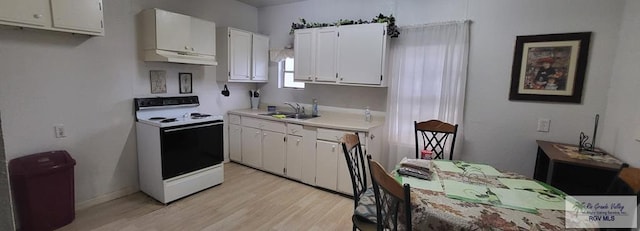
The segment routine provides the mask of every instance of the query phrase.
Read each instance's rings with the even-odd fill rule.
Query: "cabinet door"
[[[288,135],[287,138],[286,163],[286,175],[291,178],[298,180],[300,180],[302,175],[302,164],[303,146],[304,142],[303,141],[303,137],[301,136]]]
[[[229,68],[230,74],[229,78],[233,80],[250,80],[251,70],[250,71],[251,55],[251,47],[252,43],[251,41],[252,37],[251,33],[230,28],[229,31],[230,35],[229,40]]]
[[[337,36],[337,29],[334,27],[327,28],[318,29],[316,39],[316,45],[315,70],[316,76],[315,80],[325,82],[336,82],[336,62]]]
[[[315,52],[315,29],[302,29],[294,31],[294,55],[295,59],[294,64],[294,80],[299,81],[310,81],[314,78]]]
[[[345,26],[339,27],[338,50],[338,68],[339,82],[343,83],[366,84],[378,85],[381,84],[385,39],[385,24],[360,24],[362,25]]]
[[[242,163],[255,167],[260,168],[262,167],[262,138],[263,134],[262,134],[261,130],[253,128],[247,127],[243,127],[242,138]]]
[[[216,38],[215,33],[215,23],[208,21],[191,17],[191,27],[190,31],[191,35],[190,48],[191,52],[194,52],[200,54],[215,56],[215,42]]]
[[[156,10],[156,41],[157,49],[182,52],[190,51],[189,42],[190,44],[191,17],[184,15],[160,10]]]
[[[5,21],[14,23],[29,24],[29,25],[42,26],[46,25],[51,20],[49,19],[47,0],[2,0],[0,3],[0,21]]]
[[[337,171],[337,191],[340,192],[350,195],[353,195],[353,190],[351,178],[346,161],[342,147],[340,147],[340,151],[341,150],[338,154]]]
[[[242,130],[241,126],[233,124],[229,124],[229,158],[234,161],[241,162],[242,162]]]
[[[317,141],[316,143],[317,133],[316,128],[305,126],[302,131],[303,137],[302,167],[301,180],[303,182],[311,185],[315,185],[316,167],[316,161]]]
[[[252,80],[257,81],[262,81],[266,82],[268,79],[268,65],[269,37],[264,36],[255,34],[253,34],[252,47]]]
[[[337,187],[337,176],[338,162],[337,164],[338,157],[337,155],[339,150],[338,143],[319,140],[317,141],[316,172],[316,185],[321,187],[335,191]]]
[[[103,33],[103,21],[102,0],[51,0],[51,4],[53,20],[53,27],[60,28],[85,31],[99,33]]]
[[[263,131],[262,150],[263,154],[262,165],[263,169],[277,174],[284,174],[285,162],[285,154],[286,150],[285,141],[285,134],[269,131]]]

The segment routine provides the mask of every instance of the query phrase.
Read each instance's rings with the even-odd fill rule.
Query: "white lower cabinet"
[[[230,115],[229,134],[229,155],[231,160],[237,162],[311,185],[350,195],[353,194],[351,179],[344,154],[341,141],[344,134],[348,133],[352,134],[356,131],[338,130],[304,125],[256,118],[248,116]],[[364,153],[373,154],[374,159],[379,160],[379,153],[381,149],[381,144],[376,136],[380,135],[381,127],[376,127],[366,131],[358,132]]]
[[[317,186],[336,191],[337,187],[338,159],[338,155],[340,152],[339,143],[321,140],[317,140],[316,165],[316,184]]]
[[[286,146],[285,141],[285,134],[276,132],[268,131],[263,131],[262,150],[262,168],[267,171],[281,175],[284,175]]]
[[[304,140],[302,136],[287,135],[286,144],[287,148],[286,153],[286,168],[285,175],[290,178],[298,180],[301,180],[302,174],[302,159]]]
[[[254,167],[258,168],[262,168],[262,133],[260,129],[253,128],[249,127],[243,127],[242,138],[242,163]]]
[[[229,127],[229,159],[238,162],[242,162],[242,127],[239,125],[234,124],[230,124]]]

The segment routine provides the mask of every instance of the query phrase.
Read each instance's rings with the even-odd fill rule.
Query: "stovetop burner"
[[[149,118],[149,120],[164,120],[167,118],[165,117],[153,117]]]
[[[168,119],[164,119],[159,122],[163,123],[174,122],[178,120],[175,118],[170,118]]]

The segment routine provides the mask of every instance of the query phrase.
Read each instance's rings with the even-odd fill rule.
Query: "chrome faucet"
[[[300,105],[298,103],[294,103],[297,105],[295,106],[288,102],[283,103],[289,106],[294,109],[294,110],[296,114],[300,114]]]

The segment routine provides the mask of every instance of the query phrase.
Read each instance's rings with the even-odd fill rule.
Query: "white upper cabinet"
[[[190,43],[192,52],[206,55],[215,56],[215,38],[215,24],[211,22],[197,18],[191,17]]]
[[[189,46],[191,38],[190,32],[191,30],[191,17],[189,16],[166,11],[160,10],[155,10],[155,23],[149,23],[150,25],[145,24],[145,27],[150,26],[155,28],[155,33],[151,33],[146,37],[152,39],[147,43],[145,45],[145,49],[157,49],[161,50],[185,52],[190,50]]]
[[[41,27],[51,23],[50,17],[49,6],[46,0],[2,0],[0,3],[0,23],[5,24],[10,23],[16,25],[29,25]]]
[[[269,60],[268,56],[269,46],[269,37],[260,35],[253,33],[252,48],[253,53],[252,58],[253,67],[252,65],[252,76],[253,80],[260,81],[268,81],[268,64]]]
[[[223,28],[218,28],[217,49],[220,64],[217,70],[218,80],[226,82],[268,82],[268,61],[269,37],[242,30],[228,27]]]
[[[102,2],[101,0],[51,0],[51,4],[53,19],[53,27],[73,30],[84,31],[95,33],[102,33],[104,27],[103,23]]]
[[[315,65],[316,75],[316,81],[336,82],[336,77],[337,73],[336,68],[336,51],[338,39],[338,32],[337,28],[333,27],[326,28],[321,28],[317,30],[317,40],[316,45],[317,45]]]
[[[315,77],[315,41],[316,33],[317,29],[300,29],[294,31],[294,55],[295,59],[294,66],[294,81],[312,81]]]
[[[171,12],[159,9],[146,9],[140,13],[141,26],[145,61],[150,61],[180,63],[206,65],[217,65],[216,56],[216,38],[215,23],[185,15]]]
[[[102,0],[0,0],[0,24],[65,32],[93,35],[104,35],[103,11]]]
[[[294,72],[294,80],[307,82],[311,81],[320,82],[336,82],[336,58],[337,36],[337,27],[328,27],[324,28],[301,29],[295,31],[294,50],[295,63]]]
[[[384,71],[386,35],[386,24],[363,24],[361,25],[340,27],[339,33],[338,64],[338,78],[341,83],[363,84],[378,85],[382,84],[383,71]]]
[[[348,25],[344,26],[295,30],[294,44],[296,64],[294,80],[312,83],[333,84],[379,87],[386,87],[386,82],[384,77],[388,42],[386,34],[387,24],[383,23]]]
[[[238,30],[230,29],[229,32],[229,51],[228,55],[229,65],[229,80],[250,80],[251,76],[250,70],[251,60],[251,33]]]

